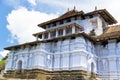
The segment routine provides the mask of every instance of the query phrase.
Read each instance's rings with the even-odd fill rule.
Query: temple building
[[[117,23],[116,19],[105,9],[95,10],[91,12],[85,13],[82,11],[78,11],[74,9],[69,11],[68,11],[62,15],[57,18],[38,24],[38,27],[45,29],[45,31],[32,34],[36,37],[36,41],[17,45],[4,48],[11,51],[9,52],[8,57],[6,64],[4,77],[22,78],[36,79],[38,78],[42,80],[98,80],[96,79],[105,80],[120,80],[120,33],[119,35],[120,29],[120,25],[112,25]]]

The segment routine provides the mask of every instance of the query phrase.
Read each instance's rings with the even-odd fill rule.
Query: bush
[[[7,60],[8,56],[7,56],[3,58],[0,60],[0,71],[5,69],[6,58]]]

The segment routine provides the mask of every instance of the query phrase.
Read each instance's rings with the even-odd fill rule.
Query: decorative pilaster
[[[108,40],[108,45],[109,55],[115,55],[116,53],[115,49],[116,51],[116,40]]]
[[[113,80],[113,77],[117,77],[116,73],[117,75],[117,71],[116,60],[116,58],[115,57],[112,57],[108,59],[109,61],[109,70],[110,74],[109,72],[110,80]]]

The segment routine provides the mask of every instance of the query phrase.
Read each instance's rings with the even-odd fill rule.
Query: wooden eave
[[[32,45],[37,45],[35,44],[42,42],[40,41],[32,41],[34,42],[29,42],[22,44],[12,46],[4,48],[6,50],[11,50],[13,48],[20,48],[21,46]]]
[[[82,30],[83,30],[83,27],[76,23],[72,23],[74,24],[70,24],[66,26],[62,26],[54,29],[41,32],[40,32],[33,34],[33,36],[42,35],[40,34],[51,32],[57,30],[63,29],[69,27],[73,27],[74,26]]]
[[[75,16],[79,16],[84,14],[84,12],[82,11],[70,10],[72,11],[69,11],[59,17],[45,22],[38,24],[39,27],[43,27],[48,24],[52,23],[65,19]]]
[[[101,41],[114,39],[120,39],[120,33],[119,35],[120,31],[117,32],[107,33],[101,35],[97,37],[96,38],[97,41]]]
[[[110,26],[105,29],[104,33],[99,36],[96,36],[96,41],[101,41],[115,39],[120,39],[120,25],[116,25],[114,26]]]
[[[102,17],[103,17],[104,20],[110,24],[114,24],[118,22],[117,21],[106,9],[102,9],[100,10],[96,10],[92,12],[87,13],[83,16],[88,16],[98,14]]]

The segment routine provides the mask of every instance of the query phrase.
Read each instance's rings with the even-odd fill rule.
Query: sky
[[[68,9],[68,7],[71,11],[74,7],[75,5],[76,9],[76,10],[80,11],[82,10],[86,13],[95,10],[95,6],[97,6],[97,9],[105,9],[118,21],[117,26],[120,22],[120,4],[119,6],[120,0],[0,0],[0,59],[5,56],[10,52],[6,50],[3,49],[6,47],[11,46],[28,42],[35,41],[35,37],[32,36],[33,32],[34,33],[43,31],[43,29],[38,27],[37,25],[40,23],[44,22],[57,17],[65,13]]]

